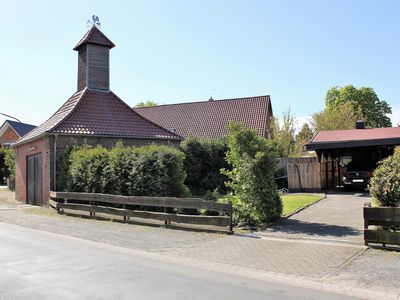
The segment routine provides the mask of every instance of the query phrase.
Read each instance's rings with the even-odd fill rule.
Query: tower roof
[[[87,44],[92,44],[104,46],[111,48],[115,47],[115,44],[110,40],[94,25],[93,25],[90,30],[86,32],[86,33],[81,39],[78,43],[73,49],[74,50],[78,51],[81,47]]]

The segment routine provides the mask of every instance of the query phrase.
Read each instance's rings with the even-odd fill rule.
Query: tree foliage
[[[369,188],[370,193],[379,206],[400,207],[400,145],[395,150],[393,155],[381,161],[378,167],[374,171]]]
[[[227,142],[225,139],[205,140],[200,140],[194,137],[190,137],[181,143],[181,148],[185,155],[184,166],[187,175],[185,183],[193,195],[202,196],[216,191],[221,194],[226,194],[226,187],[224,183],[228,178],[219,171],[223,168],[228,169],[228,164],[226,161],[226,153],[228,150]]]
[[[392,110],[390,106],[386,101],[380,100],[374,90],[370,87],[365,87],[357,88],[351,85],[349,85],[342,87],[334,87],[327,91],[325,102],[326,110],[330,112],[335,112],[340,111],[343,104],[349,103],[352,105],[355,112],[361,112],[362,115],[357,117],[363,117],[366,125],[370,127],[392,127],[391,122],[387,114],[391,114]]]
[[[0,164],[1,168],[0,173],[2,173],[4,177],[13,180],[15,180],[15,152],[13,149],[9,148],[0,148]]]
[[[136,104],[135,106],[136,108],[149,107],[157,106],[159,104],[153,101],[149,100],[150,101],[142,101]]]
[[[290,157],[294,155],[295,149],[295,118],[291,111],[290,107],[284,114],[281,122],[275,118],[272,121],[273,136],[272,137],[274,143],[276,147],[277,153],[279,157]]]
[[[296,141],[294,153],[294,156],[301,156],[303,151],[303,146],[308,143],[310,142],[314,135],[310,125],[308,123],[304,123],[302,127],[298,133],[296,135],[295,139]]]
[[[223,170],[229,179],[228,186],[234,191],[233,203],[235,223],[241,225],[258,225],[262,223],[269,223],[279,218],[282,212],[282,203],[274,179],[274,172],[276,168],[276,159],[275,147],[272,142],[262,137],[259,137],[255,131],[249,129],[242,124],[231,123],[229,126],[230,132],[228,140],[228,144],[229,150],[227,154],[227,159],[232,168],[231,170]]]
[[[349,102],[341,105],[336,110],[331,110],[325,109],[324,111],[318,112],[312,115],[312,120],[311,122],[315,132],[326,130],[337,130],[354,129],[356,121],[360,116],[362,119],[362,115],[361,111],[355,111],[353,105]]]

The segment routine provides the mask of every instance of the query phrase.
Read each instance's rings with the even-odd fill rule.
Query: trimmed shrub
[[[71,151],[69,172],[71,179],[71,190],[78,192],[99,193],[104,193],[104,171],[109,162],[109,150],[99,145],[94,148],[87,146],[77,149]]]
[[[109,180],[105,181],[104,189],[104,193],[108,194],[127,195],[133,195],[130,191],[132,185],[130,179],[130,173],[133,168],[135,157],[133,148],[129,147],[124,147],[122,142],[118,142],[114,148],[110,150],[109,163],[106,167],[104,171],[105,175],[103,176]]]
[[[226,160],[226,153],[228,150],[227,142],[225,139],[205,140],[200,140],[193,137],[190,137],[181,143],[181,148],[185,155],[184,166],[187,175],[185,183],[193,195],[202,196],[209,198],[211,194],[216,192],[222,194],[226,194],[227,188],[224,183],[228,178],[219,171],[222,169],[228,169],[229,165]]]
[[[183,183],[185,179],[185,174],[183,165],[184,155],[181,151],[171,147],[153,145],[137,148],[123,147],[122,143],[117,143],[116,147],[110,150],[101,146],[91,147],[87,146],[77,149],[72,149],[69,158],[69,166],[68,171],[70,184],[67,190],[79,192],[95,192],[111,194],[146,196],[171,196],[180,197],[187,194],[187,189]]]
[[[135,158],[133,164],[129,177],[131,183],[130,194],[135,195],[162,196],[170,196],[181,197],[187,193],[187,189],[184,184],[185,176],[184,168],[183,166],[184,154],[180,151],[171,147],[165,146],[150,145],[145,147],[135,148],[134,153]]]
[[[254,226],[272,222],[280,217],[282,213],[282,203],[274,179],[274,174],[276,167],[276,153],[272,142],[262,137],[259,137],[255,131],[249,129],[241,124],[232,123],[229,125],[230,133],[228,143],[229,149],[227,156],[228,161],[232,167],[231,171],[223,171],[231,179],[227,184],[232,188],[234,196],[233,200],[234,216],[235,223],[239,225],[247,225]]]
[[[400,207],[400,145],[395,150],[393,155],[381,161],[378,166],[374,171],[369,188],[369,190],[375,202],[379,206]]]

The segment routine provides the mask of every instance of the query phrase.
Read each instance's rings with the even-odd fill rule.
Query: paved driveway
[[[281,220],[274,226],[258,234],[262,236],[290,238],[294,238],[324,240],[330,240],[338,242],[355,243],[359,244],[363,242],[363,221],[362,208],[364,203],[370,201],[370,196],[366,193],[344,193],[340,194],[328,194],[326,198],[289,218]]]

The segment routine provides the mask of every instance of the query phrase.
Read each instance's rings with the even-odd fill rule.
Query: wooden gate
[[[321,175],[320,177],[321,171],[320,164],[317,162],[310,163],[306,163],[294,164],[288,163],[287,167],[288,179],[288,185],[289,191],[294,192],[317,192],[321,190]]]
[[[40,152],[39,154],[31,155],[27,157],[27,203],[34,205],[43,205],[42,196],[42,155]]]

